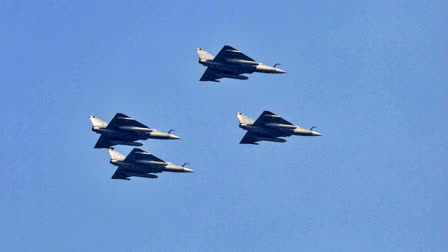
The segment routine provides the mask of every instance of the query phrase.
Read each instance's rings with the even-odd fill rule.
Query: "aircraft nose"
[[[317,132],[313,131],[313,136],[321,136],[323,135]]]
[[[276,68],[277,73],[286,73],[286,71],[284,71],[278,68]]]
[[[183,168],[184,172],[193,172],[195,171],[188,168],[184,168],[186,167]]]
[[[170,135],[170,139],[181,139],[181,137],[171,134]]]

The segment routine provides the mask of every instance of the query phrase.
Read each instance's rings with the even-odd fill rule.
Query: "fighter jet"
[[[268,111],[264,111],[259,117],[256,121],[248,117],[242,113],[236,113],[239,120],[239,127],[243,129],[248,131],[241,140],[240,144],[251,144],[258,145],[257,141],[286,142],[286,140],[279,137],[288,137],[292,135],[311,136],[321,136],[321,134],[313,130],[315,126],[311,127],[311,129],[306,129],[296,126],[277,115],[273,113]]]
[[[112,148],[108,149],[110,156],[110,163],[118,167],[117,169],[111,178],[116,179],[130,180],[129,177],[157,178],[158,176],[151,173],[172,172],[194,172],[194,171],[183,166],[189,163],[184,163],[184,165],[180,166],[164,161],[158,158],[153,155],[138,148],[134,148],[126,157],[117,151]]]
[[[277,64],[272,67],[258,62],[232,47],[227,45],[225,45],[221,50],[216,57],[215,57],[201,48],[196,48],[196,50],[199,55],[199,63],[208,67],[199,81],[209,81],[220,82],[216,79],[225,78],[229,78],[243,80],[247,80],[248,76],[240,75],[246,73],[252,74],[253,72],[272,73],[286,73],[283,70],[276,68]]]
[[[171,134],[172,130],[167,133],[152,129],[145,125],[122,113],[117,113],[113,118],[109,124],[108,124],[95,116],[89,116],[92,123],[92,131],[93,131],[101,135],[94,148],[108,148],[115,145],[122,144],[120,145],[141,146],[144,144],[134,141],[141,140],[145,140],[149,138],[160,139],[181,139],[178,136]]]

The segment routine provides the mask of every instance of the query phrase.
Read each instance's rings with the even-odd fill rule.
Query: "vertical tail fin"
[[[241,124],[250,125],[254,123],[254,120],[248,117],[242,113],[236,113],[240,123],[241,126]]]
[[[89,118],[91,121],[93,127],[104,128],[106,128],[108,124],[102,120],[95,116],[89,116]]]
[[[212,60],[214,59],[214,56],[204,50],[200,48],[196,48],[197,53],[199,54],[200,60],[205,60],[203,61]]]
[[[108,151],[109,152],[111,161],[113,160],[116,161],[123,161],[126,157],[114,149],[113,148],[109,148]]]

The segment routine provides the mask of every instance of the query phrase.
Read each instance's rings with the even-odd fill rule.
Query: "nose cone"
[[[186,172],[193,172],[195,171],[188,168],[185,168],[184,166],[183,171]]]
[[[276,73],[286,73],[286,71],[284,71],[278,68],[274,68],[276,69]]]
[[[312,130],[312,135],[315,136],[321,136],[323,135],[317,132],[313,131]]]
[[[181,139],[181,137],[171,134],[170,134],[169,138],[171,139],[178,140],[176,139]]]

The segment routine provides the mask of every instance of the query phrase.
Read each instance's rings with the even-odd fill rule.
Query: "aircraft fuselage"
[[[267,127],[263,127],[255,126],[251,124],[247,125],[248,124],[240,124],[240,126],[239,127],[245,130],[249,130],[262,134],[270,135],[269,134],[272,130],[281,131],[285,133],[284,136],[298,135],[305,136],[321,136],[321,134],[317,132],[303,128],[294,125],[282,124],[275,123],[269,124],[269,123],[264,125]]]
[[[110,163],[116,166],[124,167],[127,169],[138,171],[143,171],[147,173],[160,173],[164,171],[171,172],[192,172],[192,170],[182,166],[177,165],[170,163],[163,162],[150,160],[135,160],[135,161],[131,163],[123,161],[111,159]]]
[[[99,134],[104,134],[112,137],[123,138],[133,136],[133,137],[137,136],[143,140],[150,138],[157,139],[180,139],[180,137],[178,137],[172,134],[159,131],[152,129],[143,128],[137,127],[124,126],[119,128],[121,129],[119,130],[115,130],[104,128],[96,127],[92,127],[92,131],[93,131]]]
[[[254,72],[271,73],[285,73],[285,71],[274,67],[268,66],[262,63],[251,61],[244,60],[240,59],[228,59],[224,62],[217,62],[213,60],[199,60],[199,63],[205,66],[215,68],[226,71],[238,73],[248,73],[250,74]]]

